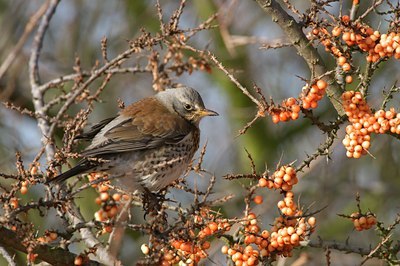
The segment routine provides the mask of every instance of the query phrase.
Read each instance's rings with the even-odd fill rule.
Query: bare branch
[[[297,50],[299,54],[306,62],[310,70],[315,73],[316,76],[324,75],[327,71],[324,63],[321,57],[315,48],[311,44],[303,32],[299,23],[292,17],[274,0],[257,0],[258,3],[265,12],[272,16],[273,21],[277,23],[281,27]],[[326,91],[331,102],[340,116],[345,114],[344,110],[341,104],[340,98],[342,93],[340,87],[336,82],[334,75],[328,75],[327,81],[329,85]]]
[[[39,78],[39,70],[38,63],[44,37],[48,27],[50,21],[54,14],[59,3],[59,0],[51,0],[49,5],[44,15],[43,16],[33,42],[29,64],[29,75],[31,87],[31,92],[33,97],[33,101],[34,107],[38,116],[38,125],[41,131],[42,135],[42,143],[46,148],[47,161],[51,161],[54,156],[55,151],[53,145],[49,141],[49,128],[48,121],[44,118],[46,115],[43,109],[44,103],[43,95],[39,88],[40,83]]]

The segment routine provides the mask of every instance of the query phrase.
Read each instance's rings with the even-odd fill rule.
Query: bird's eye
[[[184,108],[189,111],[192,110],[192,106],[190,104],[186,104],[185,103]]]

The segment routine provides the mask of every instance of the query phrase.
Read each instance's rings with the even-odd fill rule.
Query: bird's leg
[[[165,193],[152,193],[148,188],[144,187],[143,186],[143,191],[144,191],[142,195],[143,204],[143,208],[145,212],[145,218],[147,214],[151,214],[156,215],[162,209],[162,205],[165,200]]]

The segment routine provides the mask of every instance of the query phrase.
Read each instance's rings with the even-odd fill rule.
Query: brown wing
[[[91,127],[88,131],[84,132],[81,134],[76,136],[75,139],[81,139],[88,140],[92,140],[101,130],[103,128],[109,123],[117,117],[111,117],[113,118],[108,118],[101,121]]]
[[[91,145],[81,154],[93,157],[100,155],[155,148],[168,143],[176,143],[180,141],[193,130],[197,128],[176,114],[171,112],[158,101],[154,98],[150,97],[137,102],[127,107],[114,119],[104,126],[94,138]]]

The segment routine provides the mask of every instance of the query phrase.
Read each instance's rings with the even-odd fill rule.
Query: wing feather
[[[93,139],[92,143],[86,150],[81,153],[85,156],[94,157],[100,155],[155,148],[168,143],[177,143],[180,141],[196,127],[185,120],[162,105],[159,101],[154,98],[146,98],[125,108],[121,113],[102,128]]]

